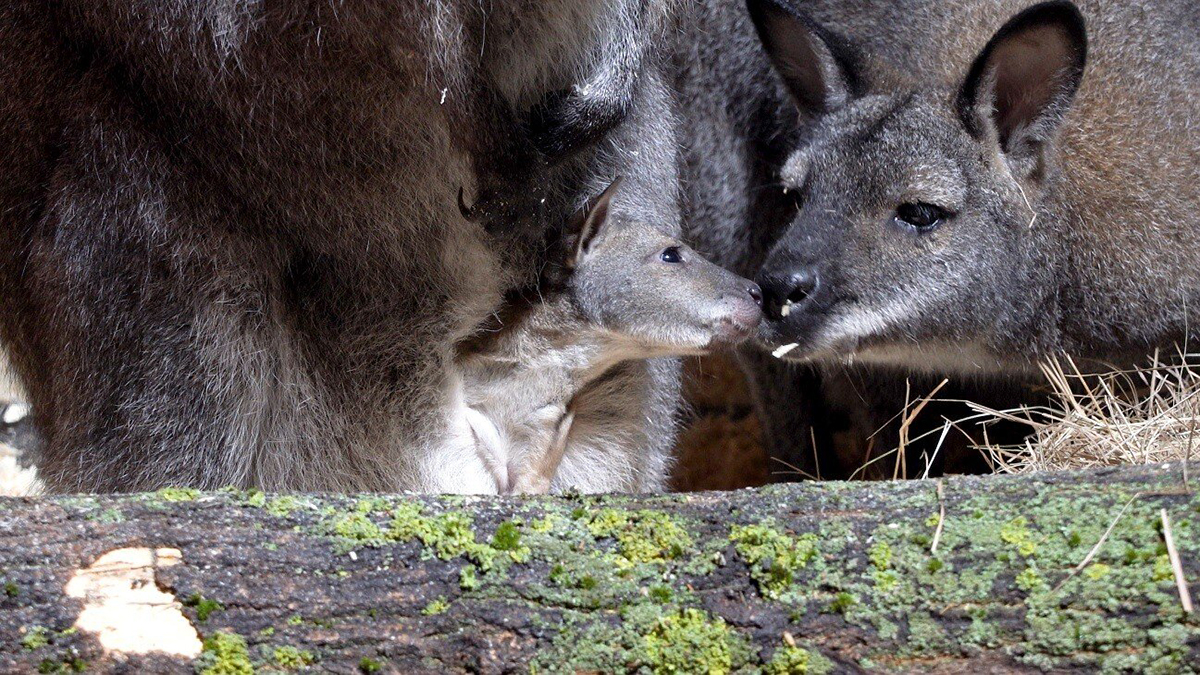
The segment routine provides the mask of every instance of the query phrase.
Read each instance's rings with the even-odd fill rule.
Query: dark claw
[[[458,192],[458,205],[460,212],[465,219],[472,222],[478,222],[480,219],[480,214],[477,213],[475,208],[467,205],[465,201],[464,190],[461,186]]]

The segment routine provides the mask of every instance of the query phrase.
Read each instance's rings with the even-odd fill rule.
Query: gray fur
[[[671,66],[680,99],[684,226],[687,240],[704,256],[743,275],[753,276],[797,210],[796,194],[783,191],[778,175],[801,130],[801,118],[763,50],[743,2],[703,0],[691,4],[683,16]],[[750,377],[769,455],[816,475],[811,438],[823,453],[833,448],[829,434],[837,418],[826,409],[821,374],[808,364],[785,363],[758,349],[747,346],[739,358]],[[831,476],[835,458],[823,455],[820,463]]]
[[[570,488],[586,492],[631,492],[661,489],[666,455],[647,451],[655,446],[637,419],[636,410],[647,404],[645,388],[635,386],[633,375],[646,368],[646,358],[704,353],[715,346],[732,344],[751,336],[761,317],[759,291],[754,284],[707,261],[651,223],[607,214],[615,186],[606,191],[570,233],[571,246],[562,250],[562,261],[547,273],[538,288],[513,297],[496,319],[459,347],[456,369],[461,381],[460,396],[453,406],[462,416],[451,454],[469,465],[474,450],[493,481],[482,474],[474,492],[533,493]],[[612,405],[621,400],[629,408],[615,415]]]
[[[701,0],[686,13],[673,65],[683,118],[684,225],[689,239],[705,255],[744,274],[755,274],[778,241],[778,249],[803,246],[807,238],[799,227],[783,237],[801,205],[797,192],[782,181],[784,162],[819,118],[799,109],[768,59],[744,3]],[[1022,400],[1019,383],[1033,356],[1055,349],[1056,341],[1093,356],[1111,350],[1112,342],[1133,353],[1138,345],[1119,338],[1127,323],[1142,323],[1140,307],[1148,306],[1147,316],[1175,316],[1175,333],[1162,338],[1179,337],[1180,295],[1162,292],[1144,306],[1135,293],[1108,302],[1101,294],[1078,310],[1074,323],[1087,323],[1072,332],[1118,337],[1109,344],[1052,339],[999,354],[966,355],[960,347],[942,348],[943,339],[919,343],[922,354],[837,354],[835,358],[781,361],[755,349],[746,350],[743,363],[750,374],[770,455],[814,475],[819,464],[825,476],[846,475],[838,465],[854,470],[864,458],[837,456],[848,432],[864,443],[900,407],[910,378],[912,394],[931,391],[943,378],[911,372],[911,367],[943,373],[951,368],[959,369],[951,385],[939,394],[948,398],[973,398],[1003,408]],[[1194,119],[1197,21],[1189,3],[1086,3],[1084,13],[1090,16],[1103,9],[1102,28],[1091,27],[1093,62],[1087,66],[1083,91],[1071,107],[1077,117],[1081,99],[1094,98],[1094,107],[1116,131],[1079,137],[1075,145],[1090,147],[1088,164],[1110,167],[1087,178],[1094,186],[1075,194],[1091,199],[1124,189],[1134,198],[1114,200],[1135,214],[1139,207],[1160,214],[1169,202],[1183,223],[1194,222],[1194,179],[1175,182],[1170,172],[1196,172],[1196,159],[1170,159],[1167,178],[1184,189],[1147,190],[1162,178],[1146,163],[1168,154],[1194,153],[1196,135],[1188,131]],[[863,71],[857,85],[887,93],[921,88],[924,99],[948,104],[977,54],[995,31],[1029,2],[954,2],[947,0],[847,3],[838,0],[805,0],[795,3],[844,45]],[[1177,286],[1188,246],[1169,242],[1156,252],[1133,241],[1121,246],[1131,252],[1117,261],[1117,270],[1147,268],[1154,263],[1153,283],[1141,287],[1153,294],[1155,287]],[[1000,288],[1018,294],[998,317],[1040,312],[1016,280],[1036,261],[1018,260],[1020,268]],[[904,158],[904,151],[882,157],[849,157],[839,171],[885,168]],[[1078,304],[1079,291],[1064,286],[1045,317],[1051,335],[1062,302]],[[1044,293],[1050,280],[1066,278],[1060,269],[1041,273],[1041,285],[1034,284],[1035,296]],[[829,197],[840,191],[846,203],[861,194],[859,183],[830,189]],[[803,340],[807,336],[799,325],[773,339],[775,343]],[[953,307],[940,327],[947,333],[958,331]],[[1125,229],[1101,214],[1100,231]],[[1067,268],[1076,264],[1061,252],[1046,253]],[[1142,98],[1132,108],[1105,99]],[[986,284],[977,289],[988,305],[995,298]],[[1067,240],[1080,239],[1084,230],[1065,231]],[[886,449],[887,434],[874,436],[880,449]],[[893,336],[911,345],[917,336]],[[1047,228],[1047,215],[1040,216],[1037,225]],[[1106,63],[1097,76],[1096,58]],[[1000,364],[998,357],[1020,356]],[[1173,125],[1175,136],[1161,125]]]
[[[1078,357],[1127,362],[1189,338],[1189,310],[1200,291],[1200,269],[1191,252],[1200,227],[1200,138],[1194,131],[1200,115],[1200,5],[1186,0],[1158,0],[1150,3],[1080,2],[1087,40],[1078,39],[1070,3],[1043,4],[1020,33],[992,37],[1031,2],[956,3],[927,0],[846,4],[819,0],[788,5],[767,0],[750,0],[780,72],[802,90],[810,86],[786,72],[807,58],[835,75],[817,84],[832,103],[821,110],[796,97],[813,121],[780,175],[785,185],[804,194],[804,203],[788,231],[773,248],[759,276],[769,294],[785,297],[798,270],[818,273],[821,284],[765,332],[768,342],[800,342],[800,358],[855,358],[925,370],[967,372],[1025,372],[1037,359],[1065,353]],[[922,202],[938,206],[951,214],[928,232],[900,226],[894,217],[900,205]]]
[[[641,21],[652,34],[670,26],[669,5],[655,2],[502,1],[340,2],[19,0],[0,6],[0,128],[7,130],[0,149],[0,236],[13,252],[0,258],[0,335],[30,396],[46,441],[42,474],[54,490],[139,490],[174,485],[340,490],[450,489],[466,478],[438,459],[439,443],[451,426],[455,346],[501,305],[505,292],[537,278],[546,237],[611,175],[627,176],[615,212],[678,224],[672,102],[652,49],[627,64],[642,76],[621,78],[632,102],[623,121],[565,162],[545,157],[520,132],[522,121],[545,94],[595,79],[612,33]],[[613,391],[596,402],[644,437],[649,464],[630,469],[645,486],[661,484],[677,393],[678,365],[665,360],[623,373],[636,398]],[[472,194],[524,200],[505,213],[520,213],[485,231],[458,216],[454,194],[464,184]]]

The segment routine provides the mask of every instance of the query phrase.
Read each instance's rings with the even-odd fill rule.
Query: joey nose
[[[806,303],[815,293],[819,286],[819,276],[815,269],[808,268],[779,275],[767,274],[761,281],[764,296],[764,309],[769,319],[778,321],[787,318],[790,313]]]
[[[756,284],[742,278],[724,289],[720,294],[718,304],[713,307],[716,311],[714,325],[714,338],[716,342],[734,344],[746,339],[752,335],[763,317],[762,307],[763,295],[761,288]]]

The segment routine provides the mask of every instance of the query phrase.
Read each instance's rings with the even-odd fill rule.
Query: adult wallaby
[[[925,0],[856,3],[750,0],[749,9],[766,49],[806,121],[803,138],[780,174],[784,185],[802,197],[798,215],[771,252],[759,276],[773,320],[765,331],[766,341],[796,344],[789,356],[812,359],[854,354],[861,360],[932,370],[1021,372],[1043,357],[1062,354],[1124,362],[1186,340],[1200,282],[1195,246],[1200,223],[1200,5],[1189,0],[1131,3],[1098,1],[1031,3],[1018,0],[966,3]]]
[[[671,98],[653,48],[671,24],[671,4],[654,0],[499,2],[444,0],[356,3],[223,1],[18,0],[0,5],[0,175],[0,335],[29,394],[45,442],[41,474],[54,490],[141,490],[173,485],[345,490],[454,490],[462,468],[446,461],[439,444],[453,424],[455,347],[501,306],[505,293],[537,278],[546,236],[617,173],[627,177],[612,212],[668,225],[678,222]],[[649,454],[664,458],[671,443],[679,366],[669,359],[636,363],[614,376],[612,411]],[[472,194],[503,197],[486,230],[463,220],[454,205],[455,190],[465,185]],[[578,110],[610,109],[603,122],[576,129]],[[658,486],[663,477],[647,474],[633,483]]]
[[[714,265],[652,223],[609,212],[619,184],[617,180],[571,223],[537,286],[512,294],[504,309],[474,337],[460,345],[456,363],[461,379],[460,408],[463,422],[456,443],[464,452],[477,451],[490,474],[475,488],[479,492],[534,493],[571,488],[586,492],[628,491],[639,488],[638,475],[666,475],[662,466],[641,467],[643,463],[661,464],[665,459],[642,448],[631,415],[611,415],[608,402],[617,399],[610,376],[616,370],[646,358],[695,354],[743,340],[753,333],[761,317],[761,293],[756,284]]]

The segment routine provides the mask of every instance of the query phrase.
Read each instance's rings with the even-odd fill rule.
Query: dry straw
[[[975,414],[968,420],[1004,420],[1029,426],[1031,434],[1022,446],[1001,446],[984,442],[982,449],[999,472],[1018,473],[1077,469],[1124,464],[1142,464],[1191,459],[1200,418],[1200,356],[1182,353],[1165,360],[1157,352],[1146,367],[1085,374],[1069,357],[1041,365],[1049,387],[1048,403],[1040,406],[1028,406],[1010,410],[996,410],[971,402],[965,402]]]

